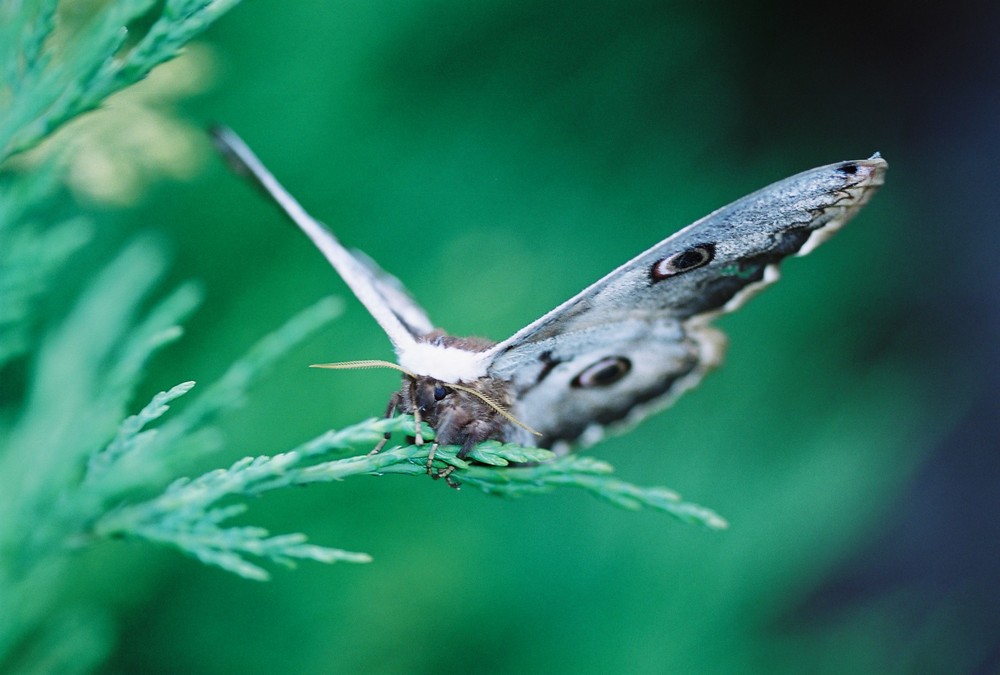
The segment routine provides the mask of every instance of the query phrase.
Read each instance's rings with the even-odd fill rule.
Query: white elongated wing
[[[266,192],[319,249],[387,334],[401,360],[419,350],[419,338],[433,331],[433,326],[423,309],[416,304],[399,281],[385,272],[372,260],[364,254],[347,250],[325,226],[311,216],[284,188],[242,140],[231,130],[219,127],[212,130],[213,140],[238,172],[250,178]]]

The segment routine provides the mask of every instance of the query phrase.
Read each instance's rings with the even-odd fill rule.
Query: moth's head
[[[438,405],[452,394],[457,391],[445,382],[428,377],[417,377],[412,380],[412,387],[414,403],[422,412],[435,409]],[[408,386],[406,381],[410,380],[409,376],[404,376],[404,387]]]

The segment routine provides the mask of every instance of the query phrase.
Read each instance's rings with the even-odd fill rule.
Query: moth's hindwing
[[[514,414],[543,435],[534,440],[512,428],[519,442],[557,448],[570,442],[588,446],[601,438],[607,425],[618,427],[635,422],[668,405],[679,395],[697,384],[707,371],[721,362],[726,342],[722,333],[710,327],[689,325],[663,316],[617,322],[584,333],[576,332],[554,342],[552,351],[547,351],[515,376],[513,384]]]

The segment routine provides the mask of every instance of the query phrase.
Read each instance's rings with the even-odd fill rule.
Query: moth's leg
[[[416,381],[411,379],[409,382],[410,388],[410,400],[412,403],[414,420],[415,424],[414,443],[418,446],[422,446],[424,441],[421,430],[421,420],[420,407],[417,401]]]
[[[455,465],[450,465],[431,475],[435,479],[444,479],[449,486],[455,489],[460,489],[460,484],[454,481],[451,476],[456,469]],[[467,437],[459,451],[456,455],[457,458],[464,459],[471,451],[474,446],[483,439],[478,438],[474,436]]]
[[[393,417],[398,409],[402,399],[401,393],[398,391],[392,395],[390,399],[384,415],[386,419]],[[391,433],[388,432],[384,434],[383,439],[376,445],[374,449],[369,452],[368,455],[374,455],[381,451],[391,437]]]
[[[484,439],[477,434],[468,436],[456,455],[458,459],[465,459],[477,443],[487,439]]]
[[[454,465],[450,465],[431,475],[434,480],[440,479],[444,479],[449,486],[455,489],[460,489],[460,484],[456,482],[451,478],[451,474],[455,471],[456,467]]]
[[[428,475],[434,476],[432,464],[438,447],[439,447],[439,443],[436,441],[432,443],[428,456],[426,466],[426,470]]]
[[[422,446],[424,441],[421,431],[421,421],[420,410],[418,407],[414,407],[413,417],[414,415],[415,426],[414,443],[418,446]]]

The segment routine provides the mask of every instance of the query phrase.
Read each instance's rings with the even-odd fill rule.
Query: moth
[[[348,251],[326,227],[308,214],[231,130],[213,129],[214,140],[236,170],[258,183],[320,250],[389,337],[399,362],[359,361],[325,367],[393,367],[403,372],[401,388],[391,396],[385,416],[411,412],[435,430],[435,444],[459,445],[462,458],[478,443],[490,439],[552,449],[558,453],[596,442],[609,430],[620,430],[667,406],[721,363],[726,337],[709,324],[715,316],[735,310],[779,277],[778,266],[785,257],[809,253],[847,222],[882,184],[887,163],[877,154],[868,159],[830,164],[786,178],[719,209],[651,247],[501,342],[472,337],[454,337],[437,328],[396,279],[385,272],[366,256]]]

